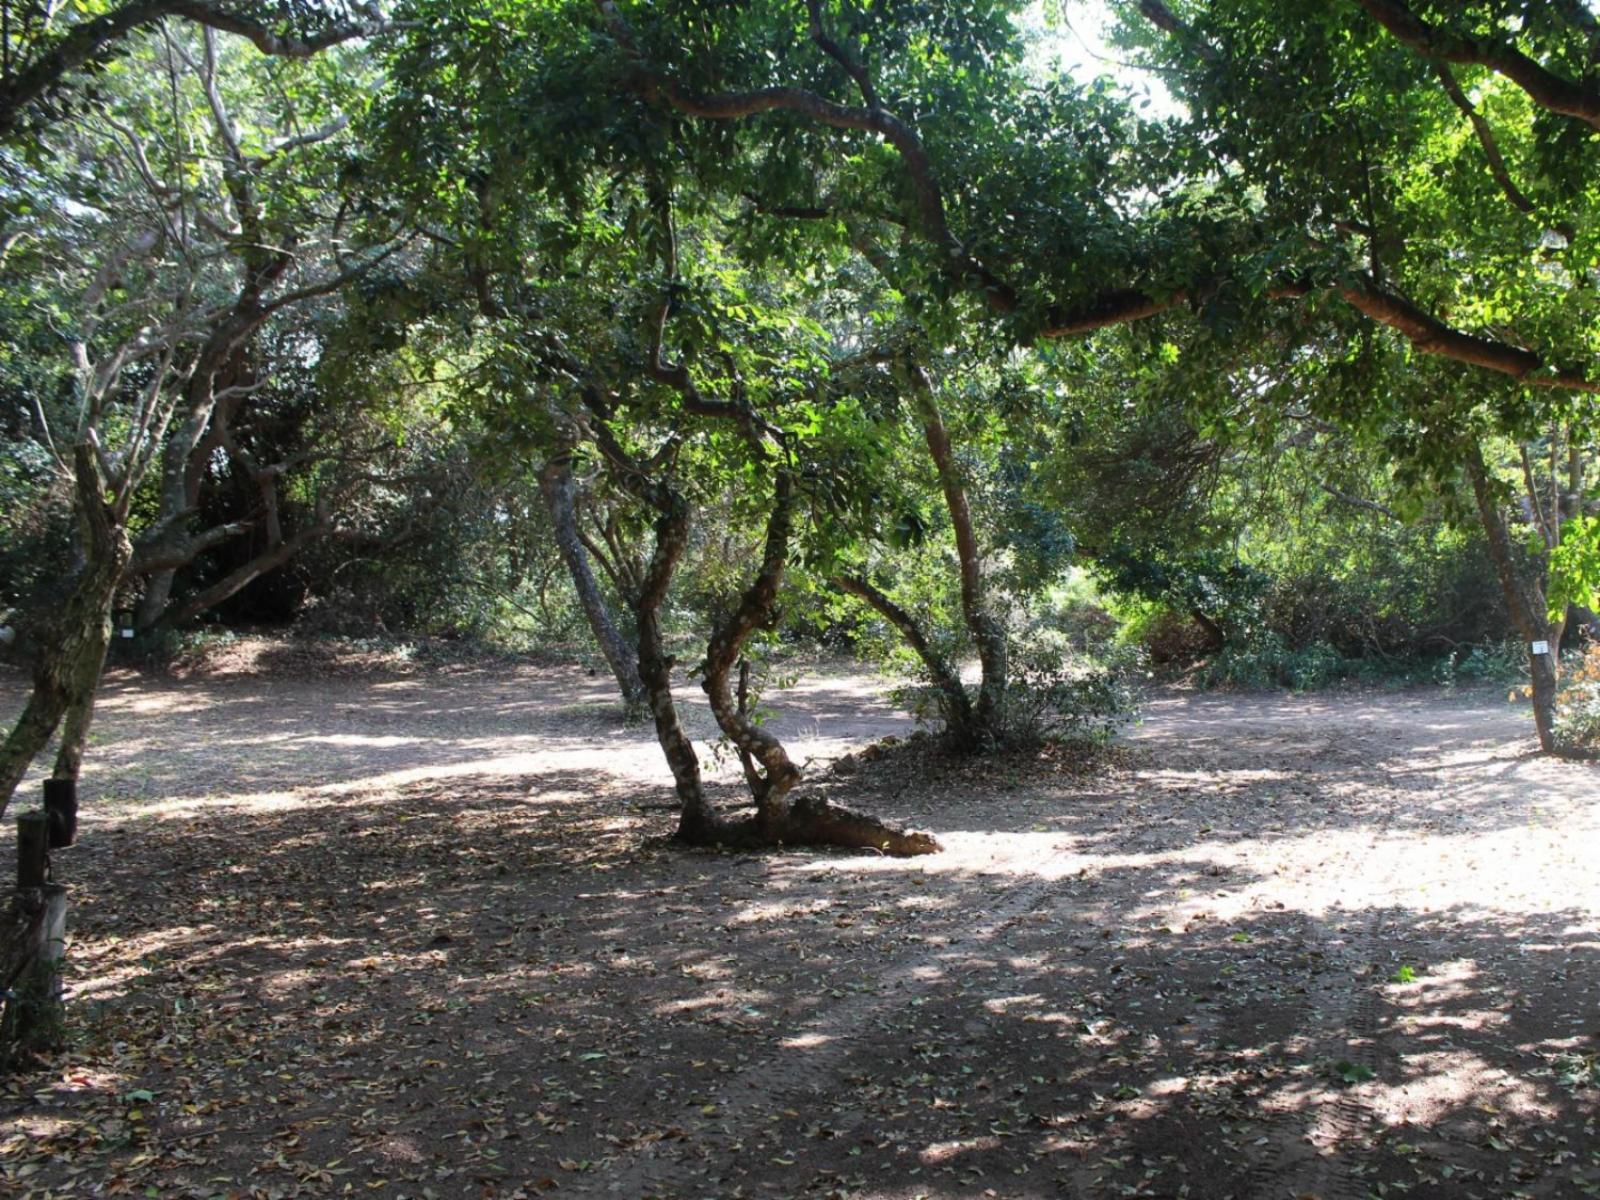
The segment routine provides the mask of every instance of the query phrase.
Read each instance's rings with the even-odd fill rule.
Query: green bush
[[[1567,674],[1557,698],[1556,736],[1564,743],[1586,749],[1600,750],[1600,643],[1591,643],[1577,666]]]
[[[1008,687],[1003,711],[991,727],[982,731],[984,750],[1031,748],[1050,742],[1089,746],[1103,746],[1138,716],[1138,682],[1145,672],[1142,652],[1138,648],[1105,643],[1090,650],[1074,646],[1072,636],[1058,631],[1033,631],[1010,646]],[[891,698],[924,723],[949,723],[944,694],[921,675],[891,692]]]
[[[1061,638],[1035,638],[1014,649],[1004,719],[1004,740],[1014,746],[1038,745],[1048,741],[1101,746],[1111,741],[1122,728],[1137,719],[1139,710],[1137,682],[1143,672],[1143,655],[1135,648],[1102,645],[1093,654],[1070,648]]]
[[[1527,661],[1520,642],[1508,641],[1459,647],[1451,651],[1437,662],[1434,673],[1435,680],[1445,686],[1486,683],[1509,684],[1521,682],[1527,677]]]
[[[1198,682],[1205,687],[1246,689],[1279,687],[1299,691],[1317,690],[1354,678],[1371,676],[1376,673],[1366,660],[1348,658],[1331,645],[1316,643],[1296,648],[1290,646],[1281,634],[1266,629],[1245,642],[1227,645],[1205,664],[1198,677]]]

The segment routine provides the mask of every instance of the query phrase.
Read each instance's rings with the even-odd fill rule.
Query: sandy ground
[[[836,1197],[1574,1197],[1599,1194],[1600,771],[1535,756],[1526,714],[1483,692],[1227,697],[1157,693],[1115,757],[1090,769],[1061,755],[950,763],[906,742],[832,782],[835,796],[938,832],[946,852],[910,862],[807,850],[752,857],[671,849],[668,779],[648,731],[623,726],[602,681],[576,672],[502,668],[402,675],[252,674],[178,682],[117,674],[107,688],[85,787],[83,838],[57,865],[74,890],[70,1051],[0,1089],[0,1188],[18,1195]],[[869,680],[835,669],[767,697],[793,753],[822,773],[830,759],[911,727]],[[0,714],[20,705],[20,679],[0,676]]]

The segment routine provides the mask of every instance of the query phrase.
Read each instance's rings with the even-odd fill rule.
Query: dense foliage
[[[1149,111],[1113,79],[1075,78],[1049,63],[1053,7],[1011,2],[415,0],[387,4],[106,3],[7,6],[0,112],[0,430],[0,601],[28,633],[39,699],[7,745],[8,779],[61,720],[81,735],[112,608],[128,610],[147,644],[167,644],[203,619],[565,642],[585,629],[631,709],[651,712],[689,812],[699,771],[669,697],[674,661],[694,662],[773,835],[797,773],[732,681],[762,649],[817,638],[905,661],[954,745],[969,751],[1015,746],[1047,730],[1100,738],[1123,715],[1129,662],[1225,684],[1309,687],[1352,677],[1471,678],[1509,637],[1523,646],[1541,740],[1554,749],[1561,651],[1584,636],[1600,585],[1596,482],[1598,114],[1587,98],[1600,30],[1579,5],[1349,3],[1291,9],[1261,0],[1117,4],[1123,51],[1159,74],[1171,99]]]

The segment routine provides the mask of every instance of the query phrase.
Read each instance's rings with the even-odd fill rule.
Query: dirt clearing
[[[59,856],[58,877],[71,885],[73,1049],[41,1071],[0,1084],[0,1195],[504,1197],[1239,1197],[1576,1197],[1600,1194],[1600,816],[1600,770],[1533,756],[1529,719],[1494,696],[1157,697],[1113,761],[1092,771],[1052,757],[946,764],[910,744],[854,756],[833,795],[939,833],[948,852],[912,861],[808,851],[749,857],[668,849],[670,782],[648,731],[623,727],[601,681],[581,673],[500,667],[448,672],[158,680],[122,674],[108,684],[84,790],[83,843]],[[825,671],[769,698],[796,755],[817,765],[911,728],[865,678]],[[21,678],[0,676],[0,712],[20,707]]]

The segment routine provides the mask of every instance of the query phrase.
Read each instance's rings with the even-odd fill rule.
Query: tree
[[[170,35],[145,43],[104,75],[117,100],[43,133],[54,154],[23,176],[17,236],[27,240],[9,265],[64,332],[68,358],[55,369],[61,398],[34,397],[35,433],[76,491],[82,565],[68,599],[38,639],[33,694],[0,753],[0,810],[59,722],[65,721],[55,776],[76,779],[109,633],[110,610],[134,556],[134,534],[160,593],[167,573],[241,530],[231,524],[192,534],[197,468],[220,446],[246,461],[227,424],[254,389],[240,368],[240,357],[266,324],[308,302],[328,296],[368,269],[377,258],[347,241],[342,214],[322,195],[296,190],[314,179],[297,174],[304,162],[344,129],[344,121],[280,135],[259,123],[239,126],[225,92],[222,52],[210,30],[192,43]],[[147,475],[159,466],[164,470],[157,517],[143,530],[133,528]],[[282,541],[214,595],[221,597],[282,559]],[[295,92],[280,83],[257,94],[293,106]],[[312,92],[298,97],[313,112]]]
[[[379,4],[349,0],[255,0],[249,4],[232,0],[130,0],[59,5],[33,0],[0,0],[0,141],[11,140],[41,103],[57,100],[73,74],[101,72],[139,34],[171,18],[249,39],[262,54],[305,59],[333,45],[382,33],[387,27]]]
[[[1402,4],[1363,2],[1287,18],[1278,5],[1141,3],[1127,35],[1160,63],[1191,108],[1195,136],[1207,135],[1217,165],[1262,191],[1265,214],[1305,248],[1320,248],[1345,280],[1372,280],[1415,312],[1450,312],[1456,328],[1409,321],[1388,324],[1407,339],[1381,348],[1355,330],[1327,346],[1337,355],[1382,364],[1357,402],[1321,407],[1327,417],[1385,440],[1413,481],[1466,475],[1514,627],[1529,656],[1536,728],[1545,751],[1557,750],[1553,718],[1564,613],[1547,615],[1547,570],[1570,522],[1583,516],[1590,381],[1582,370],[1553,373],[1533,361],[1592,359],[1598,299],[1590,275],[1597,200],[1592,146],[1574,131],[1586,122],[1581,109],[1560,100],[1560,70],[1589,71],[1595,23],[1575,6],[1455,6],[1441,23]],[[1520,447],[1524,501],[1538,550],[1525,561],[1512,543],[1488,446],[1504,436]],[[1542,485],[1531,468],[1541,444],[1577,486]],[[1509,377],[1512,386],[1498,385],[1449,365],[1453,361]],[[1510,44],[1514,38],[1544,58],[1542,64]]]

